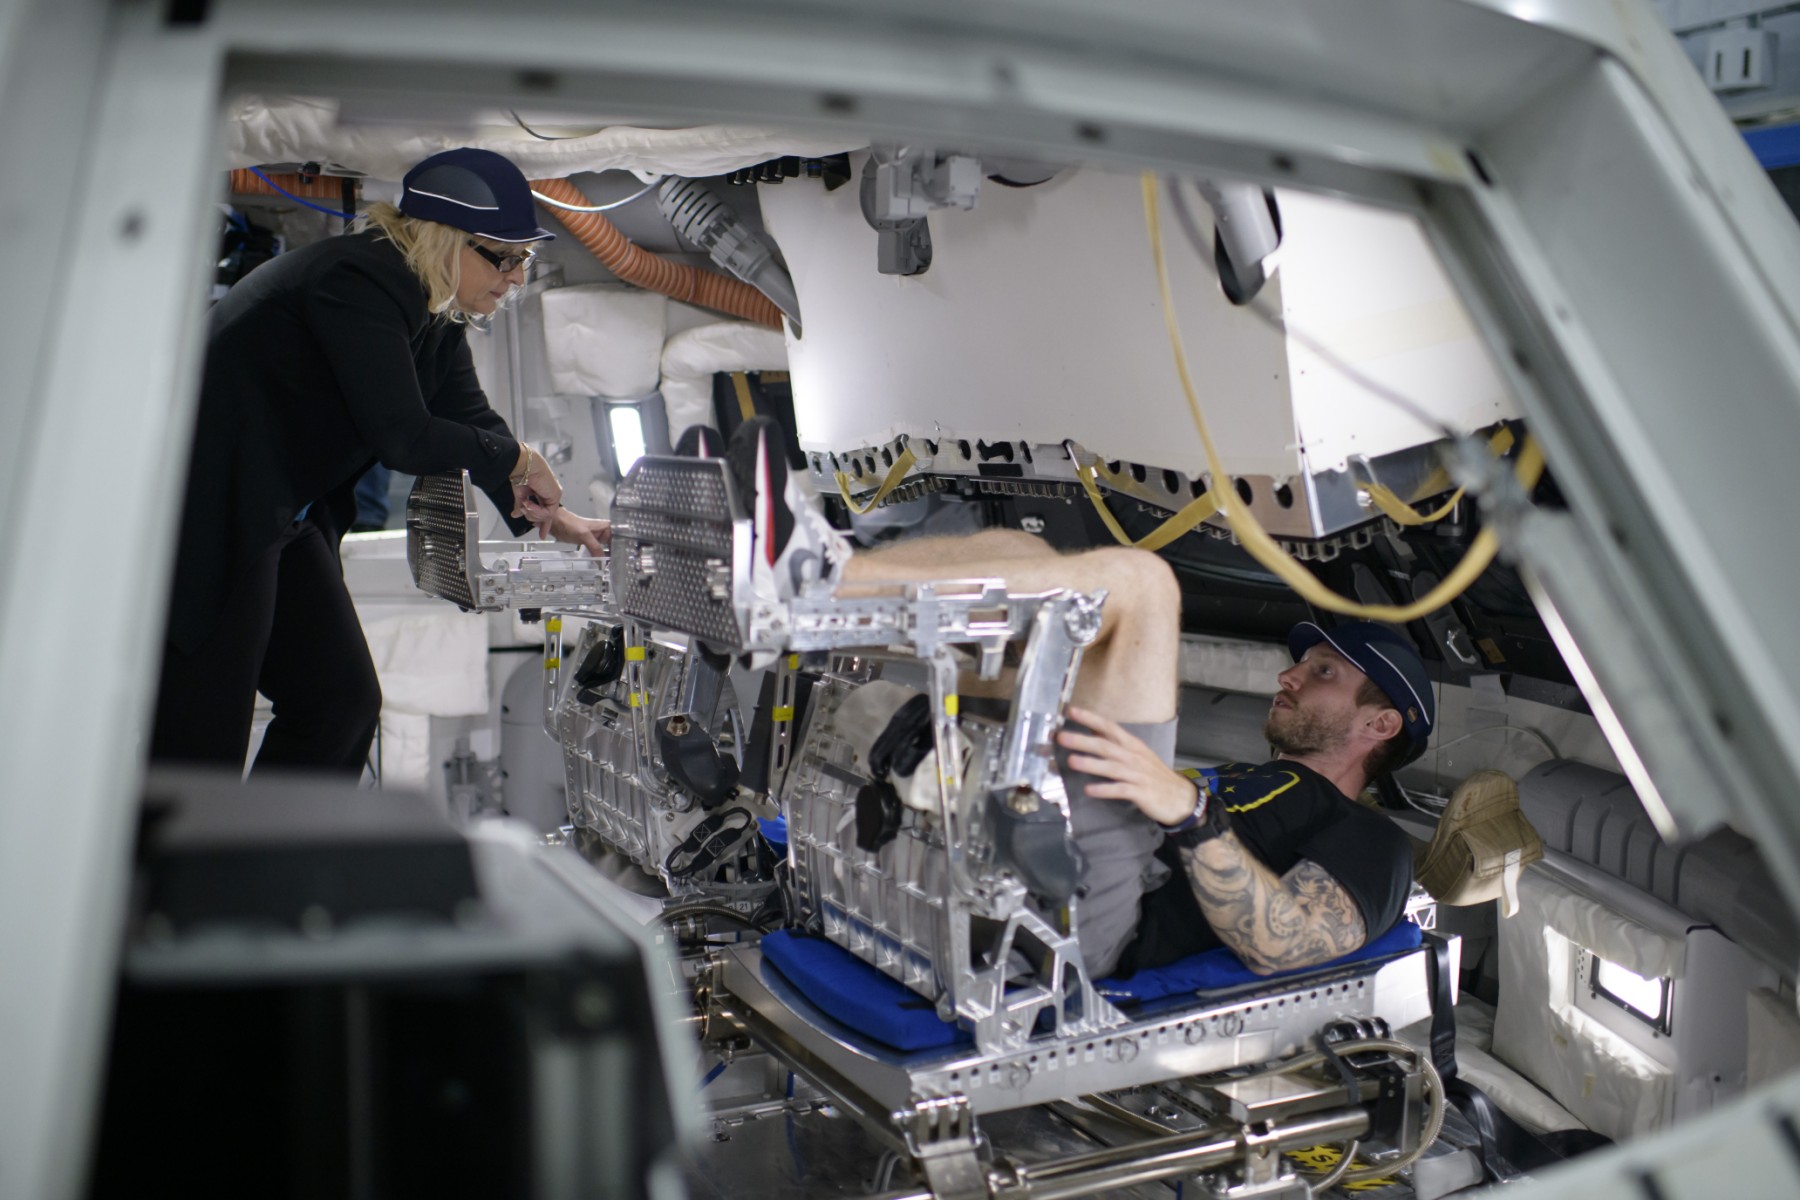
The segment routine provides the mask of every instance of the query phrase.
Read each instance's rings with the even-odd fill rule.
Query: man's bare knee
[[[1106,625],[1109,629],[1118,625],[1150,623],[1178,630],[1180,615],[1180,590],[1175,574],[1166,561],[1154,553],[1129,547],[1105,547],[1088,552],[1108,593]]]

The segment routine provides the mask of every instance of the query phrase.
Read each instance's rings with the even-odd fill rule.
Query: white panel
[[[1286,235],[1278,253],[1284,317],[1290,329],[1304,336],[1288,345],[1295,419],[1311,471],[1344,470],[1350,455],[1378,456],[1437,439],[1437,431],[1401,408],[1372,394],[1366,387],[1307,347],[1318,345],[1368,379],[1396,393],[1458,430],[1478,429],[1519,414],[1441,267],[1412,217],[1338,200],[1285,190],[1278,196]]]
[[[1753,1088],[1800,1068],[1800,1015],[1796,1014],[1793,996],[1784,997],[1770,989],[1755,989],[1747,995],[1747,1063],[1746,1086]]]
[[[1159,306],[1137,177],[1086,171],[1025,191],[985,185],[976,211],[941,210],[929,216],[935,255],[928,272],[913,278],[882,276],[875,270],[876,234],[863,222],[854,183],[829,194],[801,183],[761,189],[763,215],[794,273],[806,328],[789,348],[802,441],[810,449],[843,449],[882,442],[899,433],[1053,442],[1068,436],[1104,456],[1201,473],[1199,441],[1180,390]],[[1341,201],[1285,192],[1281,198],[1285,238],[1276,275],[1258,299],[1338,357],[1460,428],[1477,428],[1516,413],[1436,259],[1412,219]],[[1286,478],[1299,472],[1295,430],[1303,430],[1311,470],[1342,470],[1349,454],[1380,455],[1436,439],[1435,430],[1380,398],[1252,313],[1231,306],[1216,283],[1210,247],[1191,246],[1171,216],[1164,230],[1177,311],[1200,401],[1230,473]]]
[[[941,429],[974,438],[1049,441],[1071,438],[1105,456],[1200,473],[1200,444],[1178,384],[1158,302],[1137,175],[1072,172],[1030,190],[985,184],[975,211],[940,210],[929,217],[935,257],[927,273],[903,279],[876,272],[877,237],[861,216],[856,181],[831,193],[800,180],[760,190],[763,215],[793,273],[804,320],[804,338],[790,341],[789,358],[802,445],[810,449],[842,449],[884,441],[901,432],[931,438]],[[1212,270],[1209,244],[1204,265],[1170,219],[1168,254],[1186,344],[1201,399],[1232,473],[1287,476],[1296,470],[1281,334],[1225,301]],[[852,156],[858,179],[864,156]]]

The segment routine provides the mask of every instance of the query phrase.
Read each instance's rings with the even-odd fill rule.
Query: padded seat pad
[[[1098,981],[1097,990],[1116,1003],[1141,1003],[1184,993],[1203,993],[1323,971],[1361,961],[1411,951],[1422,943],[1422,931],[1415,923],[1402,919],[1381,936],[1352,953],[1323,964],[1269,975],[1254,974],[1230,949],[1220,947],[1198,953],[1162,966],[1141,970],[1129,976]]]
[[[971,1044],[971,1036],[956,1024],[940,1020],[933,1003],[837,945],[822,938],[781,930],[765,936],[759,945],[764,959],[818,1008],[853,1031],[897,1050],[914,1052]],[[1320,966],[1268,976],[1254,975],[1229,949],[1215,948],[1161,967],[1139,971],[1128,978],[1099,981],[1098,990],[1116,1003],[1137,1003],[1233,987],[1319,971],[1416,949],[1421,944],[1421,930],[1405,920],[1356,952]]]
[[[771,964],[814,1005],[852,1030],[897,1050],[916,1051],[970,1044],[973,1038],[956,1024],[939,1019],[934,1003],[827,939],[781,930],[766,935],[759,944],[766,965]]]

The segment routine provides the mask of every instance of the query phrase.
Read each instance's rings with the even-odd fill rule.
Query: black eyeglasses
[[[472,239],[467,239],[466,244],[503,274],[509,273],[521,267],[528,267],[536,260],[536,250],[528,250],[522,253],[512,253],[502,254],[492,250]]]

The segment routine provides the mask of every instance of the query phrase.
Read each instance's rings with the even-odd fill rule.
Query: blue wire
[[[728,1064],[724,1061],[720,1061],[702,1079],[700,1086],[702,1090],[718,1078],[727,1068]]]
[[[249,171],[281,194],[308,208],[348,221],[355,220],[359,214],[353,212],[347,213],[317,204],[284,189],[266,174],[254,167],[249,167]]]

